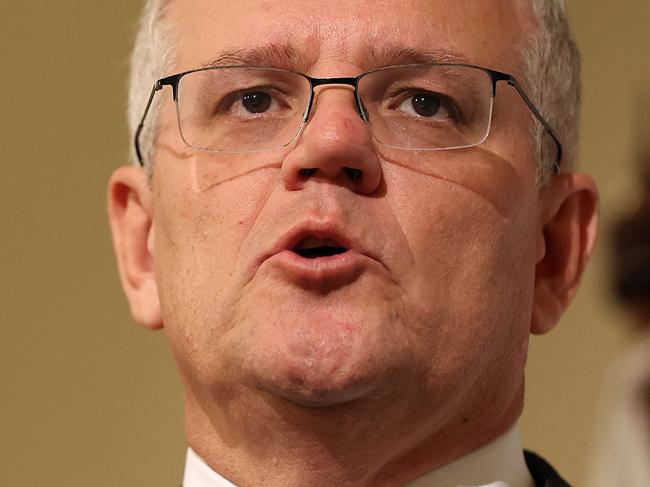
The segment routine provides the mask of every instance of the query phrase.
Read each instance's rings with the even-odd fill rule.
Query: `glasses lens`
[[[483,143],[489,132],[493,99],[490,75],[482,70],[465,66],[439,65],[412,65],[385,68],[368,74],[359,81],[359,95],[367,111],[373,137],[380,143],[389,147],[401,149],[430,150],[470,147]]]
[[[180,131],[185,143],[193,148],[229,152],[252,152],[279,148],[291,142],[300,130],[310,94],[310,86],[308,80],[298,74],[276,69],[235,67],[210,69],[186,74],[180,79],[177,105]]]

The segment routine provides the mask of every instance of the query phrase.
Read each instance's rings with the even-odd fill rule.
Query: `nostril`
[[[318,169],[312,168],[304,168],[299,170],[299,176],[302,178],[308,178],[312,176],[317,170]]]
[[[348,167],[344,167],[343,169],[348,178],[353,182],[358,182],[362,179],[363,172],[361,169]],[[298,171],[299,178],[306,179],[314,175],[318,170],[317,168],[303,168]]]
[[[356,183],[356,182],[360,181],[363,174],[362,170],[357,168],[353,168],[345,167],[344,169],[348,177],[351,181]]]

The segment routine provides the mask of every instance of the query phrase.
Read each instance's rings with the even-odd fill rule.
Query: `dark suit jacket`
[[[525,459],[529,470],[534,480],[536,487],[571,487],[545,460],[533,453],[525,450]]]

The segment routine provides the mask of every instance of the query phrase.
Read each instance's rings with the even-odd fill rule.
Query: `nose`
[[[338,87],[321,90],[312,109],[312,115],[295,146],[284,159],[281,171],[283,183],[288,190],[301,190],[306,184],[320,179],[343,185],[360,194],[373,194],[380,186],[382,174],[379,158],[373,147],[371,136],[367,125],[359,115],[355,107],[354,94],[349,90]]]

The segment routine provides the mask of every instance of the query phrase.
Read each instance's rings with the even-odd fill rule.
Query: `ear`
[[[151,193],[146,176],[141,168],[124,166],[116,170],[110,180],[108,194],[108,210],[114,246],[122,285],[130,304],[132,315],[137,322],[151,329],[159,329],[163,327],[154,266],[154,228],[152,213]]]
[[[549,184],[540,191],[540,234],[538,246],[539,259],[536,266],[534,299],[531,323],[531,332],[535,334],[545,334],[553,328],[575,295],[587,262],[594,248],[598,225],[598,192],[594,182],[588,175],[577,173],[562,173],[555,176]]]

